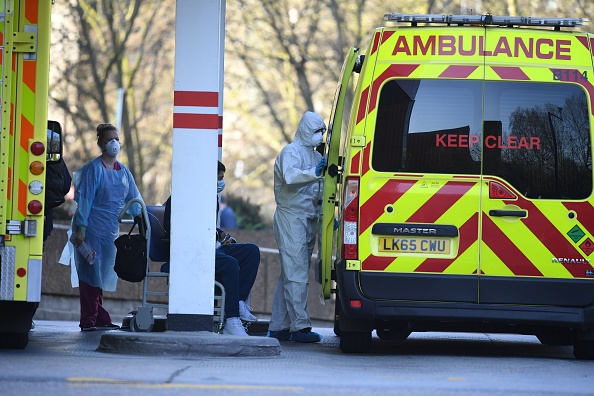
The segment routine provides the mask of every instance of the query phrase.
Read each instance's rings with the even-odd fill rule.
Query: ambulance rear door
[[[559,32],[547,30],[487,27],[485,44],[486,78],[484,94],[483,187],[481,219],[482,235],[480,250],[480,303],[573,306],[586,306],[594,303],[594,268],[591,262],[594,245],[594,208],[592,204],[592,156],[591,137],[594,102],[591,37],[584,33]]]
[[[324,153],[328,165],[324,177],[323,215],[320,220],[320,232],[319,251],[317,263],[317,281],[322,285],[322,296],[325,300],[330,298],[331,290],[331,272],[333,259],[334,237],[334,223],[336,207],[336,198],[337,188],[340,181],[339,171],[342,165],[339,154],[342,132],[342,126],[345,101],[351,78],[359,52],[358,48],[352,47],[344,62],[341,74],[341,80],[336,90],[333,106],[328,125],[326,144]]]
[[[375,67],[372,78],[362,90],[361,104],[356,128],[364,128],[368,144],[360,157],[361,164],[350,167],[360,170],[359,203],[360,207],[359,230],[360,288],[366,296],[376,299],[478,303],[479,221],[481,186],[481,164],[482,104],[484,61],[479,49],[484,37],[484,27],[400,27],[385,30],[378,41]]]

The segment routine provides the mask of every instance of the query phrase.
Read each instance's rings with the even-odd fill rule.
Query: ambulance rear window
[[[372,166],[375,170],[390,172],[405,171],[412,172],[435,173],[480,174],[480,149],[473,154],[473,147],[478,146],[480,139],[482,115],[482,93],[483,83],[479,81],[415,80],[393,80],[386,83],[381,91],[373,145]]]
[[[589,114],[590,110],[585,90],[580,85],[559,83],[513,82],[499,81],[485,83],[484,134],[484,174],[502,177],[522,194],[528,198],[555,199],[584,199],[590,196],[592,189],[591,150]]]
[[[592,192],[592,183],[589,105],[585,90],[576,84],[530,82],[426,80],[393,80],[386,83],[380,92],[372,154],[372,166],[376,171],[451,174],[481,174],[481,160],[483,174],[502,178],[526,197],[539,199],[586,199]]]

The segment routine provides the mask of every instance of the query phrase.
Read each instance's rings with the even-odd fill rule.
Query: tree
[[[163,167],[169,168],[171,153],[171,110],[173,95],[172,85],[173,45],[174,1],[146,0],[71,0],[67,3],[57,2],[55,12],[63,16],[63,22],[56,25],[54,47],[65,49],[58,63],[54,57],[55,77],[50,96],[54,103],[66,116],[65,127],[68,161],[72,169],[93,158],[96,151],[94,147],[95,127],[100,122],[115,122],[114,115],[117,105],[118,89],[123,90],[124,98],[121,109],[122,159],[134,175],[138,185],[145,196],[164,196],[165,183],[157,183]]]

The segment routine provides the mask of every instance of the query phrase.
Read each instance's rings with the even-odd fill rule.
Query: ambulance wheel
[[[372,341],[372,336],[371,331],[359,332],[341,331],[339,347],[343,353],[368,353],[371,351]]]
[[[20,333],[0,333],[0,339],[1,337],[0,346],[1,348],[14,349],[24,349],[27,345],[29,340],[28,336],[28,332],[24,332]]]
[[[376,332],[378,336],[381,340],[396,340],[401,341],[406,340],[411,333],[411,331],[405,328],[377,328]]]
[[[560,346],[565,346],[572,345],[572,334],[570,330],[553,330],[539,333],[536,335],[539,340],[543,345]]]
[[[573,348],[573,353],[576,359],[585,360],[594,360],[594,340],[584,340],[575,338]]]
[[[339,297],[337,291],[336,296],[335,303],[334,316],[334,324],[333,326],[334,334],[339,337],[341,336],[341,332],[339,323],[340,319],[340,313],[341,309]]]

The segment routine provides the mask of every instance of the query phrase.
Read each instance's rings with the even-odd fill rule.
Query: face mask
[[[224,190],[225,186],[225,180],[219,180],[221,181],[217,181],[217,193],[220,193]]]
[[[119,153],[120,149],[120,144],[118,140],[112,139],[106,144],[105,149],[106,153],[111,156],[114,157]]]
[[[313,134],[311,140],[311,145],[314,147],[316,147],[322,143],[323,139],[323,133],[321,132],[317,132]]]

